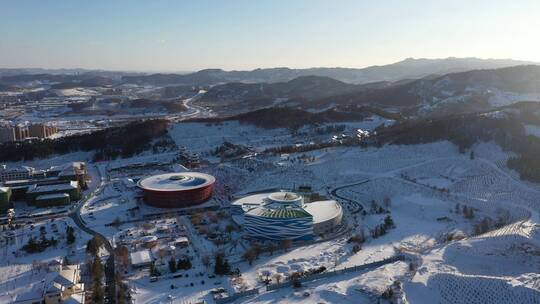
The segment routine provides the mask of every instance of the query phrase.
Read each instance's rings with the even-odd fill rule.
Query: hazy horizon
[[[328,67],[360,68],[393,63],[409,58],[427,58],[468,57],[540,61],[540,43],[532,29],[540,27],[540,3],[536,1],[454,1],[450,3],[417,0],[411,1],[388,1],[374,4],[363,1],[344,0],[339,2],[317,0],[281,1],[199,1],[195,3],[163,0],[155,1],[47,1],[30,0],[4,3],[0,15],[0,32],[3,38],[0,47],[0,68],[88,69],[151,72],[187,72],[210,68],[220,68],[226,70],[250,70],[258,68],[286,67],[293,68]]]
[[[185,74],[192,73],[207,69],[220,69],[226,71],[251,71],[259,69],[278,69],[282,68],[297,69],[323,69],[327,68],[332,69],[332,68],[341,69],[339,68],[348,69],[363,69],[373,67],[395,64],[409,59],[420,60],[431,60],[460,59],[498,60],[505,60],[529,62],[533,64],[540,64],[540,62],[536,62],[528,60],[509,58],[490,58],[468,57],[457,57],[435,58],[418,58],[410,57],[394,62],[390,62],[378,65],[371,65],[360,67],[336,66],[311,66],[301,67],[273,66],[267,66],[244,69],[224,69],[220,67],[203,68],[191,70],[151,70],[153,69],[143,70],[117,69],[85,68],[77,67],[71,67],[67,68],[63,67],[56,67],[52,68],[42,67],[27,67],[23,66],[17,67],[8,67],[0,66],[0,69],[18,69],[25,70],[23,69],[33,70],[31,69],[40,70],[81,70],[94,71],[136,73],[170,73]]]

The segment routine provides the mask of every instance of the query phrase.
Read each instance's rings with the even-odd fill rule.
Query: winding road
[[[95,183],[95,189],[89,191],[89,194],[79,201],[71,211],[69,215],[80,229],[97,238],[102,243],[109,254],[109,257],[105,265],[105,275],[107,290],[108,303],[116,303],[116,289],[115,266],[114,250],[112,245],[106,237],[94,230],[88,227],[82,218],[80,212],[85,203],[95,196],[95,194],[100,192],[105,183],[99,169],[96,166],[97,177],[91,177],[93,178],[97,178]]]

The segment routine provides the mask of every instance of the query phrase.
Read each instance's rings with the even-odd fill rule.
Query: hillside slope
[[[512,104],[521,101],[540,101],[540,66],[528,65],[489,70],[479,70],[450,74],[438,77],[428,77],[406,83],[381,88],[367,89],[341,95],[329,97],[313,102],[310,106],[317,107],[324,107],[330,104],[365,104],[399,108],[409,113],[424,115],[443,115],[487,111],[498,107]]]

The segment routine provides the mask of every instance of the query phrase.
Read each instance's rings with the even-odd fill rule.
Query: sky
[[[536,0],[444,0],[393,0],[375,1],[351,0],[141,0],[0,0],[0,67],[78,68],[148,71],[190,71],[208,68],[217,68],[241,70],[268,67],[362,67],[392,63],[408,58],[436,58],[459,57],[500,58],[540,61],[540,1]]]

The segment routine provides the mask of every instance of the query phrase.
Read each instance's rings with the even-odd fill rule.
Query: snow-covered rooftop
[[[241,207],[245,213],[257,216],[285,218],[292,218],[312,216],[314,223],[323,222],[332,218],[336,217],[336,215],[342,212],[340,204],[334,200],[318,201],[307,204],[303,204],[303,197],[297,193],[281,191],[283,192],[264,193],[251,195],[237,200],[231,204]]]
[[[313,216],[313,221],[315,224],[329,220],[336,217],[340,213],[342,212],[342,208],[340,204],[333,200],[328,200],[324,201],[316,201],[305,205],[305,210]]]
[[[47,194],[38,196],[38,197],[35,199],[39,201],[40,200],[52,199],[63,198],[69,197],[69,195],[65,193],[56,193],[52,194]]]
[[[152,256],[150,250],[144,250],[140,251],[134,252],[130,254],[131,262],[134,265],[138,265],[150,263],[153,261]]]
[[[78,188],[78,182],[76,181],[70,181],[70,183],[61,184],[47,185],[33,187],[29,188],[28,193],[37,193],[55,191],[65,191],[72,190]]]
[[[195,172],[185,172],[181,173],[171,173],[151,176],[141,180],[138,184],[140,187],[146,190],[165,191],[176,191],[200,188],[206,186],[215,182],[215,178],[212,176],[207,174]]]

